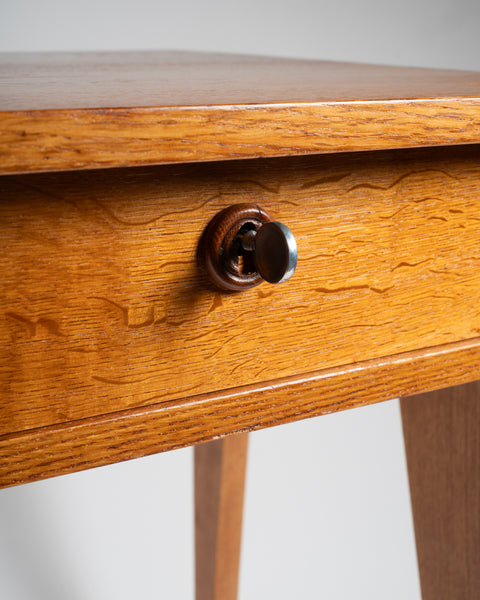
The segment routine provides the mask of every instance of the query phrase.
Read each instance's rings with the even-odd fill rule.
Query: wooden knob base
[[[213,218],[205,229],[200,242],[199,251],[199,258],[211,282],[218,288],[223,290],[236,291],[244,290],[260,284],[263,280],[256,268],[253,252],[243,250],[239,238],[240,234],[250,229],[257,231],[264,224],[272,221],[270,215],[259,206],[255,204],[237,204],[224,209]]]

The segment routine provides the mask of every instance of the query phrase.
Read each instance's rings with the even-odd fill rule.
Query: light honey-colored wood
[[[480,73],[243,56],[169,52],[134,52],[130,53],[3,54],[0,58],[0,172],[49,171],[287,155],[324,153],[480,142]]]
[[[1,435],[100,415],[263,382],[476,337],[480,331],[480,311],[477,300],[480,290],[480,147],[463,148],[251,161],[247,163],[173,166],[133,170],[1,177],[0,182],[0,265],[3,276],[0,285],[0,383],[2,390]],[[265,284],[244,292],[228,294],[212,290],[196,262],[196,248],[203,229],[218,210],[240,201],[255,202],[291,228],[297,238],[299,258],[297,271],[289,282],[276,286]]]
[[[149,52],[48,55],[4,55],[0,60],[0,304],[0,488],[212,440],[196,449],[197,598],[236,598],[247,431],[480,379],[480,274],[480,117],[480,74],[248,57]],[[475,597],[478,587],[478,483],[477,384],[402,402],[423,589],[426,598]],[[239,202],[257,203],[292,229],[299,245],[299,269],[289,283],[229,295],[211,289],[196,260],[197,246],[204,227],[219,210]],[[166,163],[220,161],[210,164],[113,169]],[[418,146],[451,146],[418,150]]]
[[[402,399],[401,403],[418,558],[423,600],[450,600],[454,598],[465,600],[477,600],[480,587],[480,382],[468,384]]]
[[[230,433],[246,432],[306,418],[353,408],[401,396],[406,396],[457,384],[469,382],[480,378],[480,337],[475,339],[339,367],[222,392],[213,393],[95,417],[8,435],[0,437],[0,487],[15,485],[104,465],[213,440]]]
[[[232,436],[195,446],[195,520],[196,592],[196,600],[236,600],[237,596],[242,527],[244,488],[247,458],[248,434]]]

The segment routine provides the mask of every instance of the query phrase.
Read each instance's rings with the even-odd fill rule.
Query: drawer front
[[[475,337],[480,333],[480,152],[477,146],[442,149],[351,154],[69,173],[8,176],[0,178],[0,256],[2,275],[0,305],[0,435],[238,387]],[[214,291],[197,265],[196,251],[203,228],[218,211],[238,202],[255,202],[290,227],[297,239],[299,262],[293,279],[281,285],[266,284],[237,294]]]

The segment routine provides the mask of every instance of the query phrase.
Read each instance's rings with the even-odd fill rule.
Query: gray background
[[[420,596],[398,403],[394,401],[255,433],[251,436],[240,588],[240,600],[311,598],[334,600],[416,600]],[[72,1],[0,0],[0,51],[180,48],[480,70],[480,4],[475,0],[334,1],[282,0],[229,2],[225,0],[158,2],[144,0]],[[188,449],[0,491],[0,586],[6,600],[193,599],[192,490],[192,451]]]

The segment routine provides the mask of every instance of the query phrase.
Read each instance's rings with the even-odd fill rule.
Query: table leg
[[[480,596],[480,381],[402,399],[401,406],[411,494],[422,594],[423,600],[477,600]]]
[[[239,564],[241,540],[244,488],[248,439],[248,434],[241,434],[195,446],[195,538],[196,568],[196,600],[236,600],[237,596]]]

